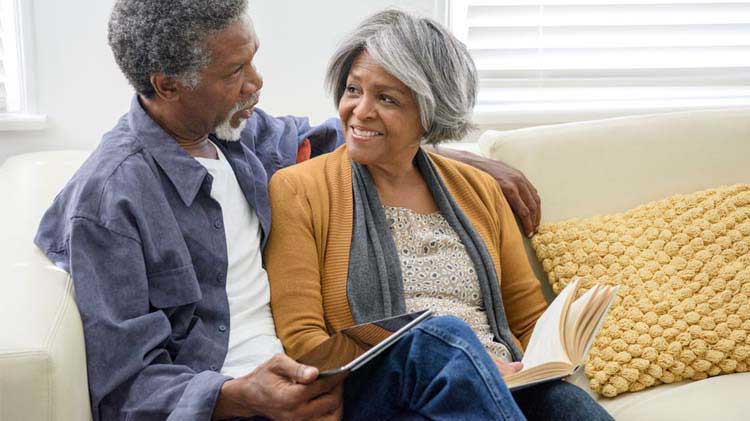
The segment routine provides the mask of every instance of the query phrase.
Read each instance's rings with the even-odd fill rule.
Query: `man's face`
[[[179,100],[185,111],[186,124],[197,134],[204,136],[221,126],[220,137],[236,137],[236,141],[246,120],[251,116],[253,107],[257,104],[262,83],[262,78],[255,68],[252,62],[259,46],[257,39],[249,24],[243,21],[238,21],[210,38],[207,45],[211,61],[200,73],[200,82],[195,89],[183,91]]]

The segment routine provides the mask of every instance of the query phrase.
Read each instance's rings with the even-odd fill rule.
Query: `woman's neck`
[[[379,196],[382,205],[386,206],[407,208],[419,213],[428,214],[438,210],[426,183],[414,160],[416,152],[408,159],[396,159],[386,164],[369,164],[367,167]]]
[[[381,185],[388,188],[400,186],[416,178],[421,178],[421,175],[412,157],[408,162],[394,162],[386,164],[373,164],[367,165],[368,170],[372,178],[374,183],[379,190]]]

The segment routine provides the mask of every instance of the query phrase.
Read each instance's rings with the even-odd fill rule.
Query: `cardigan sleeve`
[[[274,176],[269,185],[269,191],[273,224],[265,251],[266,268],[268,273],[271,293],[271,307],[277,333],[288,355],[296,359],[327,339],[329,335],[326,329],[321,288],[321,274],[311,208],[300,185],[295,185],[294,179],[287,177],[284,170]]]
[[[534,274],[528,261],[524,246],[522,237],[509,204],[497,186],[493,184],[492,188],[496,197],[495,206],[498,211],[500,235],[500,259],[501,289],[508,322],[512,332],[520,341],[525,350],[537,320],[546,309],[547,303],[542,293],[539,281]]]

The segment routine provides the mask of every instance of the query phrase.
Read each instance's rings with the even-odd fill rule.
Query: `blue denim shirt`
[[[228,378],[219,373],[227,353],[230,317],[226,292],[227,254],[221,207],[210,195],[212,179],[203,166],[185,152],[143,109],[136,95],[130,108],[58,195],[42,219],[35,242],[54,263],[71,274],[84,331],[93,420],[140,419],[210,419],[220,388]],[[304,118],[272,118],[257,108],[237,143],[212,139],[229,160],[246,198],[259,217],[265,243],[271,224],[267,182],[276,170],[295,163],[300,141],[309,138],[314,155],[331,150],[341,141],[340,124],[335,118],[313,129]]]

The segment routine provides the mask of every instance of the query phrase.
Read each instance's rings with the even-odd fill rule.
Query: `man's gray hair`
[[[355,59],[365,50],[385,70],[410,88],[419,108],[421,122],[425,131],[423,141],[433,144],[452,139],[462,139],[472,128],[471,113],[476,102],[477,86],[477,71],[468,49],[443,26],[431,19],[413,16],[399,10],[386,10],[368,18],[344,40],[330,61],[326,77],[326,88],[333,96],[337,108],[345,91],[348,74]]]
[[[137,92],[147,97],[153,97],[155,90],[151,83],[150,79],[153,74],[160,73],[173,77],[189,87],[195,88],[200,81],[199,74],[211,61],[210,53],[206,48],[209,37],[214,33],[222,30],[246,16],[247,0],[117,0],[110,17],[108,32],[108,39],[116,61],[124,74]]]

